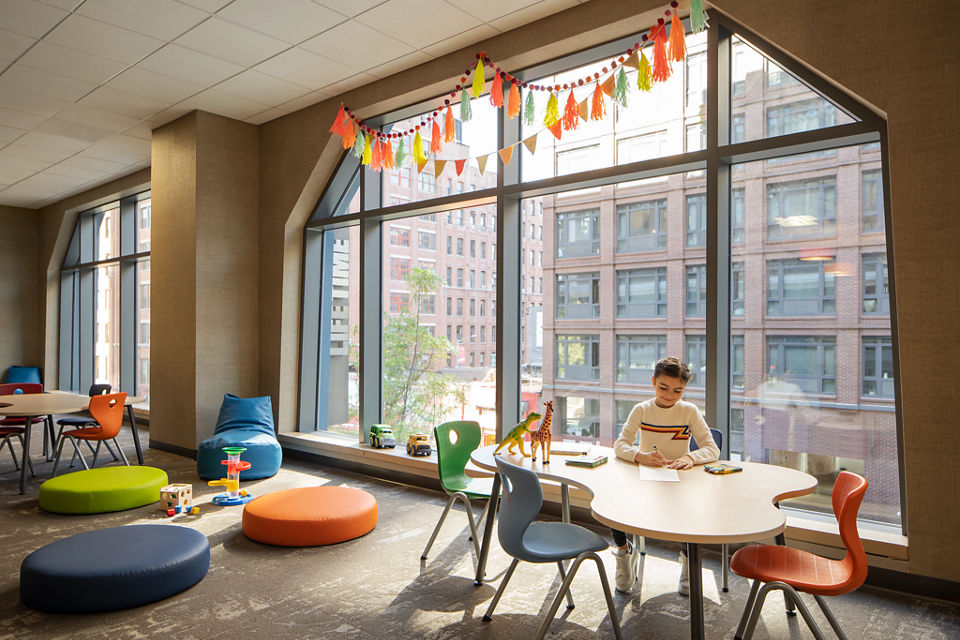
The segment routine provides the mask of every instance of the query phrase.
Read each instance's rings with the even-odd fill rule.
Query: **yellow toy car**
[[[431,455],[431,446],[426,435],[422,434],[413,434],[408,436],[408,441],[406,447],[407,454],[412,456],[421,455]]]

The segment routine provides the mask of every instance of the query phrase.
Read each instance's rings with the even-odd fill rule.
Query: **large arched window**
[[[136,407],[149,408],[150,353],[150,250],[151,200],[149,191],[110,202],[80,213],[61,269],[60,318],[59,388],[85,393],[92,383],[108,383],[116,390],[146,399]]]
[[[495,438],[548,399],[554,402],[554,438],[611,445],[633,405],[650,397],[652,364],[666,354],[684,358],[694,375],[686,395],[724,435],[724,456],[796,467],[818,476],[820,490],[787,506],[829,514],[832,482],[841,469],[860,471],[872,480],[860,517],[867,521],[900,527],[902,520],[893,292],[884,121],[849,96],[812,74],[768,42],[718,15],[707,33],[687,35],[688,59],[650,93],[631,92],[626,107],[611,104],[612,116],[564,133],[561,141],[542,131],[533,154],[520,144],[508,167],[491,160],[483,174],[472,160],[460,177],[450,164],[435,178],[430,163],[419,175],[409,160],[398,170],[372,173],[346,153],[307,227],[300,429],[345,433],[364,441],[368,425],[388,421],[401,436],[462,416],[477,420]],[[552,86],[592,73],[633,44],[635,35],[513,74],[524,80]],[[481,114],[458,128],[463,155],[475,158],[538,133],[497,112],[485,113],[481,97]],[[428,111],[432,101],[369,122],[384,127]]]

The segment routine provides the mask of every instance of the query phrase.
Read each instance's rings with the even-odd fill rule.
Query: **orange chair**
[[[833,596],[851,592],[863,584],[867,574],[867,559],[857,528],[857,516],[868,482],[859,475],[844,471],[839,474],[832,493],[833,509],[838,522],[840,535],[847,552],[843,560],[833,560],[804,551],[783,546],[751,545],[736,552],[731,559],[730,568],[739,575],[754,580],[735,636],[736,640],[747,640],[752,637],[766,596],[773,588],[782,590],[786,599],[793,601],[816,638],[824,640],[824,636],[799,596],[798,590],[812,595],[840,640],[847,640],[838,622],[823,600],[823,596]]]
[[[113,439],[123,458],[124,463],[129,467],[129,462],[116,440],[122,423],[126,393],[120,393],[99,395],[91,397],[88,411],[96,422],[97,426],[79,428],[62,432],[58,440],[57,451],[52,475],[55,476],[64,443],[69,438],[85,469],[90,468],[81,452],[78,440],[89,442],[96,441],[97,446],[94,452],[93,465],[95,466],[101,443]]]

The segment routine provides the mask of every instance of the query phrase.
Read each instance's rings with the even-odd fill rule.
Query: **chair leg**
[[[761,584],[760,580],[754,580],[751,586],[744,608],[742,615],[735,633],[735,640],[742,640],[748,619],[756,602],[757,594]]]
[[[102,442],[103,441],[97,441],[97,444],[95,449],[94,452],[93,460],[91,466],[94,467],[96,466],[97,459]]]
[[[108,452],[112,457],[115,462],[120,460],[116,453],[110,445],[108,440],[103,442],[103,443]],[[116,445],[117,443],[117,449],[120,450],[120,447],[115,438],[113,440]]]
[[[764,600],[768,592],[775,589],[783,591],[785,600],[796,606],[816,640],[826,640],[812,616],[809,610],[793,587],[785,583],[777,581],[772,581],[763,585],[759,592],[742,640],[749,640],[752,636],[759,618]]]
[[[722,577],[722,591],[726,593],[729,591],[728,577],[729,571],[729,549],[728,544],[724,543],[721,546]]]
[[[834,615],[827,605],[823,597],[819,595],[812,595],[820,607],[832,628],[840,640],[847,640],[847,638]]]
[[[27,464],[32,477],[36,477],[32,463],[31,457],[27,454]],[[23,437],[21,434],[14,434],[17,438],[20,443],[21,448],[25,448],[25,445]],[[13,453],[12,446],[8,444],[10,448],[11,454]]]
[[[67,436],[70,440],[74,446],[75,452],[79,458],[85,470],[89,470],[90,467],[83,456],[80,446],[76,438],[72,436]],[[94,456],[94,465],[95,461],[96,456]]]
[[[507,584],[512,576],[519,562],[518,558],[514,558],[506,571],[502,580],[486,612],[483,617],[483,621],[488,622],[493,619],[492,618],[493,613],[503,593]]]
[[[596,561],[600,574],[601,582],[617,640],[622,640],[619,620],[613,603],[612,596],[601,559],[595,552],[583,552],[572,563],[560,589],[553,601],[534,640],[542,640],[554,618],[562,600],[567,592],[579,568],[585,559],[590,559]]]
[[[116,439],[114,437],[113,441],[121,455],[124,463],[127,466],[131,466],[125,454]],[[117,456],[113,452],[109,445],[109,442],[105,441],[103,442],[107,448],[113,455],[114,461],[118,460]]]
[[[466,503],[467,507],[468,517],[471,513],[469,505],[469,500],[463,492],[456,492],[450,495],[450,496],[443,512],[421,556],[421,560],[426,560],[430,550],[451,508],[456,501],[461,499]],[[474,537],[474,544],[477,549],[477,554],[479,557],[479,544],[476,538],[475,524],[470,516],[471,532]]]
[[[61,435],[57,440],[55,447],[56,451],[53,468],[52,472],[51,477],[56,477],[57,470],[62,452],[63,446],[65,442],[66,438]]]
[[[15,470],[18,471],[20,470],[19,463],[16,458],[16,455],[12,447],[12,444],[9,443],[9,438],[14,434],[10,434],[3,437],[0,441],[0,452],[6,446],[8,448],[15,465]]]
[[[481,513],[478,519],[475,521],[477,526],[481,523],[485,522],[486,517],[491,501],[487,500]],[[473,538],[471,535],[471,541]]]
[[[572,610],[575,606],[572,595],[572,591],[567,590],[566,596],[567,600],[567,609]],[[558,561],[557,564],[559,569],[559,573],[561,578],[561,583],[566,580],[566,571],[564,567],[563,561]]]
[[[470,539],[473,543],[476,558],[479,558],[480,552],[480,546],[479,537],[477,533],[476,522],[474,518],[470,500],[465,494],[458,492],[458,498],[461,498],[465,508],[471,534]]]

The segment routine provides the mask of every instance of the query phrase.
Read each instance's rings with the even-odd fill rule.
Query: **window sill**
[[[279,433],[279,440],[284,447],[301,452],[325,456],[372,467],[378,467],[436,481],[438,476],[436,454],[412,457],[405,453],[405,443],[399,443],[395,449],[378,449],[333,435],[318,433],[294,433]],[[827,556],[840,557],[844,554],[836,520],[827,517],[819,518],[787,509],[787,526],[785,533],[788,544]],[[908,538],[900,534],[861,527],[860,534],[871,565],[908,573],[907,561],[909,557]],[[571,487],[570,496],[571,506],[589,510],[590,496],[585,492]],[[559,504],[561,491],[559,484],[543,483],[544,500]],[[473,476],[490,476],[488,472],[468,464],[466,473]]]

